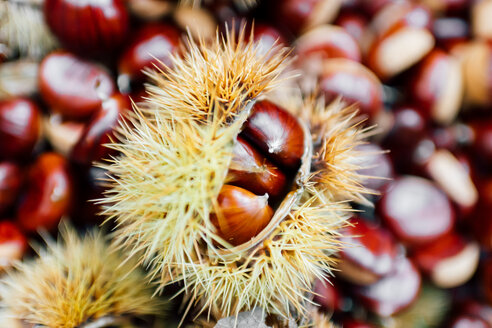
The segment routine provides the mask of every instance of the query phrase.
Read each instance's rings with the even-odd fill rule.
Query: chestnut
[[[0,220],[0,270],[4,270],[12,265],[14,261],[19,260],[22,258],[27,249],[28,245],[27,239],[23,233],[13,222],[6,220]]]
[[[436,286],[443,288],[450,288],[460,286],[469,280],[475,272],[478,266],[480,251],[478,244],[475,242],[468,241],[456,233],[452,232],[438,239],[427,245],[425,245],[414,250],[412,258],[422,272],[428,275]]]
[[[467,11],[472,2],[471,0],[421,0],[420,2],[430,8],[433,12],[451,14],[461,14]]]
[[[115,94],[103,102],[100,109],[94,115],[84,128],[77,142],[71,150],[70,159],[79,164],[88,165],[104,158],[110,153],[110,149],[103,145],[110,142],[113,128],[117,127],[118,121],[123,118],[126,111],[130,110],[131,104],[129,97],[121,94]]]
[[[46,0],[44,3],[44,13],[46,21],[52,31],[57,37],[65,48],[83,56],[89,54],[106,54],[115,50],[122,44],[126,37],[129,26],[129,19],[128,14],[124,0],[110,0],[104,1],[92,0],[81,2],[75,2],[68,0]]]
[[[358,218],[352,218],[349,225],[343,229],[340,239],[347,246],[340,251],[340,262],[338,267],[339,271],[338,274],[346,280],[359,285],[368,285],[374,283],[384,276],[388,274],[394,269],[398,254],[398,249],[395,241],[389,231]]]
[[[470,174],[455,156],[449,151],[445,149],[439,149],[432,154],[426,164],[426,171],[429,175],[449,197],[452,200],[464,209],[471,209],[478,202],[478,192]]]
[[[323,59],[334,58],[344,58],[360,62],[361,60],[361,55],[359,46],[354,38],[346,31],[340,27],[332,25],[322,25],[306,32],[297,39],[295,47],[300,63],[308,63],[313,61],[320,61],[319,65]]]
[[[249,191],[239,187],[228,185],[224,185],[217,198],[218,208],[215,214],[211,216],[211,220],[217,229],[218,235],[231,244],[237,246],[249,241],[266,227],[273,216],[273,210],[268,204],[268,195],[258,196]]]
[[[100,106],[103,100],[107,98],[115,92],[115,85],[110,75],[105,69],[94,63],[83,60],[65,51],[56,51],[45,57],[40,66],[39,79],[40,92],[44,100],[50,107],[53,112],[62,114],[65,118],[78,119],[86,118],[93,114]]]
[[[430,29],[432,25],[432,14],[429,9],[425,6],[406,1],[389,1],[385,6],[381,8],[373,18],[371,25],[372,29],[374,29],[378,37],[381,37],[388,34],[393,30],[396,30],[403,26],[415,28],[421,28]]]
[[[273,7],[274,13],[277,17],[279,24],[285,25],[289,30],[295,34],[300,34],[301,32],[320,25],[332,22],[335,18],[341,6],[342,2],[341,0],[277,0]]]
[[[304,133],[296,117],[295,117],[286,110],[267,100],[257,101],[253,107],[251,115],[245,123],[241,135],[248,141],[260,149],[268,159],[277,164],[291,170],[297,170],[301,162],[301,158],[304,153]]]
[[[4,162],[0,162],[0,215],[12,206],[17,199],[23,180],[23,176],[22,171],[19,166],[11,162],[6,161]]]
[[[456,117],[461,107],[463,97],[464,87],[460,61],[440,50],[434,50],[422,61],[416,74],[411,88],[413,99],[419,104],[421,108],[429,112],[429,116],[436,122],[440,124],[450,124]]]
[[[144,26],[136,32],[130,43],[125,49],[118,61],[118,85],[121,92],[127,92],[130,87],[130,82],[142,82],[145,78],[144,68],[154,69],[156,64],[159,69],[164,69],[172,64],[170,56],[177,53],[179,49],[181,35],[178,29],[171,25],[160,23],[153,23]]]
[[[182,30],[188,30],[192,37],[197,39],[201,38],[205,40],[210,40],[215,37],[215,33],[217,29],[217,23],[212,13],[204,8],[196,8],[188,6],[177,6],[173,12],[173,16],[176,23]]]
[[[130,0],[127,2],[129,9],[130,13],[142,20],[147,21],[157,21],[159,20],[168,14],[171,13],[174,8],[174,5],[171,0]]]
[[[4,158],[11,159],[28,157],[33,151],[41,136],[41,115],[39,107],[32,100],[21,98],[13,98],[8,100],[0,101],[0,158]]]
[[[388,317],[398,313],[412,305],[419,295],[422,279],[416,267],[410,260],[405,257],[400,257],[396,263],[395,268],[392,272],[382,278],[375,283],[367,286],[359,286],[355,288],[355,293],[369,310],[383,317]]]
[[[321,69],[321,74],[319,84],[319,89],[324,95],[328,102],[340,96],[349,104],[357,103],[360,109],[361,114],[365,114],[372,118],[376,116],[382,110],[383,88],[381,82],[371,71],[361,64],[347,59],[339,58],[325,61]]]
[[[82,122],[70,120],[64,120],[60,114],[51,114],[43,118],[43,130],[46,137],[55,151],[66,157],[68,157],[72,149],[79,139],[84,129],[84,123]]]
[[[257,44],[258,48],[258,55],[267,55],[271,50],[275,46],[285,47],[288,43],[285,37],[279,30],[272,26],[267,24],[258,23],[254,25],[253,36],[253,41]]]
[[[62,216],[68,214],[71,204],[73,196],[72,180],[66,159],[60,155],[55,153],[48,152],[42,154],[31,167],[27,179],[27,189],[24,195],[22,195],[20,204],[17,210],[16,217],[17,222],[22,229],[27,232],[34,232],[41,227],[50,230],[56,228]]]
[[[241,137],[238,137],[233,152],[233,157],[229,169],[227,179],[228,183],[234,185],[244,188],[258,195],[268,194],[270,198],[278,199],[286,189],[287,181],[285,174],[266,159],[253,147]]]
[[[419,245],[431,242],[451,231],[455,220],[455,215],[454,210],[449,200],[443,192],[429,180],[414,176],[404,176],[395,180],[387,186],[387,190],[378,204],[378,209],[382,218],[386,224],[400,240],[409,246]]]

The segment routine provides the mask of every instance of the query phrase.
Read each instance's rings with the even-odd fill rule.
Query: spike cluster
[[[155,314],[162,310],[163,303],[157,298],[152,299],[152,289],[145,281],[141,272],[135,269],[135,263],[130,260],[125,262],[121,254],[108,244],[106,238],[95,230],[80,238],[70,226],[61,226],[61,242],[55,242],[47,239],[47,248],[39,250],[39,258],[17,264],[15,269],[0,281],[1,313],[0,322],[6,322],[13,319],[25,324],[39,325],[50,328],[74,328],[93,323],[94,328],[124,321],[128,317]]]
[[[234,315],[241,311],[261,307],[269,313],[289,317],[293,312],[303,314],[311,296],[310,292],[313,279],[323,277],[336,261],[333,255],[341,245],[337,240],[337,229],[344,225],[350,210],[347,201],[361,198],[364,190],[359,183],[356,145],[361,143],[366,131],[359,129],[351,109],[343,109],[338,102],[326,107],[322,101],[297,101],[301,106],[294,109],[303,125],[311,128],[307,141],[308,146],[292,192],[286,197],[288,206],[280,206],[276,213],[277,221],[269,224],[255,241],[233,247],[221,239],[210,219],[211,213],[217,212],[217,197],[226,180],[235,141],[255,102],[282,89],[282,74],[288,64],[285,58],[285,50],[275,48],[263,56],[253,41],[245,41],[244,29],[237,38],[234,34],[216,38],[212,46],[190,40],[184,57],[173,57],[173,69],[153,73],[154,86],[149,87],[148,103],[130,116],[128,122],[119,128],[117,141],[109,146],[122,154],[102,166],[109,171],[111,188],[102,202],[106,205],[105,214],[116,221],[115,242],[129,251],[129,258],[137,257],[140,263],[150,268],[150,275],[158,284],[160,289],[171,283],[182,281],[188,299],[218,317]]]

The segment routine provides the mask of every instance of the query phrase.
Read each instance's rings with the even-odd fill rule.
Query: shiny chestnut
[[[228,171],[227,180],[229,184],[235,185],[246,189],[258,195],[262,195],[267,194],[271,197],[277,199],[284,193],[287,185],[287,177],[279,168],[275,166],[268,160],[261,155],[261,153],[248,143],[245,139],[238,137],[233,150],[233,157]]]
[[[103,144],[110,143],[113,129],[124,116],[125,112],[129,111],[131,107],[131,103],[128,96],[120,94],[115,94],[103,102],[100,109],[95,113],[83,130],[77,142],[74,146],[71,152],[70,158],[77,163],[87,165],[107,157],[111,150]]]
[[[384,276],[388,274],[394,269],[399,253],[397,244],[390,232],[381,227],[377,226],[359,218],[352,218],[349,225],[343,229],[341,240],[347,246],[340,251],[339,275],[350,282],[360,285],[368,285],[374,283]]]
[[[17,222],[22,229],[27,232],[34,232],[41,227],[50,230],[55,228],[63,215],[68,214],[73,197],[72,179],[69,170],[67,160],[59,154],[47,152],[42,154],[31,167],[26,181],[27,187],[26,192],[22,196],[16,215]]]
[[[351,104],[357,103],[360,109],[361,114],[365,114],[372,118],[376,116],[382,110],[383,90],[382,85],[379,79],[369,70],[361,64],[347,59],[338,58],[325,61],[322,66],[319,84],[319,88],[329,102],[340,96],[346,103]]]
[[[13,262],[22,258],[28,247],[28,244],[26,236],[23,233],[13,222],[6,220],[0,220],[0,270],[5,269],[12,266]]]
[[[106,54],[113,51],[122,45],[126,37],[129,27],[129,17],[124,0],[108,0],[104,1],[96,0],[79,1],[63,0],[46,0],[44,3],[44,13],[46,21],[54,34],[56,35],[65,48],[83,56],[90,54]]]
[[[268,195],[258,196],[249,191],[239,187],[228,185],[224,185],[218,196],[217,200],[218,206],[217,213],[212,216],[211,220],[217,229],[218,235],[231,244],[236,246],[249,241],[268,225],[273,215],[273,210],[268,204]]]
[[[28,157],[33,151],[41,136],[41,113],[39,107],[32,100],[21,98],[14,98],[8,100],[0,101],[0,158],[12,159]]]
[[[121,91],[128,91],[130,87],[130,82],[142,82],[145,78],[144,69],[155,69],[155,64],[159,69],[164,69],[172,64],[170,57],[173,54],[178,54],[181,34],[175,27],[167,24],[155,23],[144,26],[135,33],[130,44],[126,47],[118,61],[118,85]]]
[[[7,210],[12,207],[15,202],[16,201],[23,182],[23,173],[20,167],[14,163],[5,161],[6,162],[0,162],[0,214],[4,213]]]
[[[262,151],[266,157],[276,164],[291,170],[297,170],[300,165],[302,156],[304,152],[304,133],[298,119],[284,109],[269,101],[265,100],[256,103],[253,108],[251,115],[243,126],[243,130],[241,136]]]
[[[44,101],[49,105],[51,110],[62,115],[66,118],[79,119],[88,117],[94,113],[100,107],[103,100],[107,98],[115,92],[115,85],[113,79],[105,69],[94,63],[79,58],[70,53],[63,51],[56,51],[45,57],[41,65],[39,75],[39,88]]]
[[[414,176],[405,176],[397,179],[387,186],[387,190],[378,204],[378,209],[386,225],[392,230],[399,240],[410,246],[423,244],[431,242],[451,231],[455,220],[455,212],[449,200],[443,192],[429,180]]]

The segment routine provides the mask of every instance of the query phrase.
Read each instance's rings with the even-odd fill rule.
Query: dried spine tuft
[[[38,251],[39,258],[17,264],[16,269],[0,280],[1,313],[0,320],[15,319],[21,322],[51,328],[71,328],[89,326],[99,327],[110,323],[114,324],[130,317],[155,314],[161,311],[164,305],[158,298],[152,298],[152,289],[145,281],[142,273],[136,270],[134,261],[123,262],[121,254],[108,244],[106,239],[99,231],[91,231],[84,237],[79,237],[75,231],[68,226],[61,226],[62,243],[47,239],[47,248]]]

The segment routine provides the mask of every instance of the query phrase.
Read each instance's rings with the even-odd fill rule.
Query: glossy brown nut
[[[171,0],[129,0],[128,3],[129,11],[135,16],[142,20],[147,21],[157,21],[161,19],[168,14],[171,13],[174,8],[174,5]]]
[[[267,55],[271,50],[274,46],[282,47],[286,47],[288,43],[286,39],[280,31],[274,27],[270,25],[258,23],[254,25],[254,31],[253,40],[257,45],[259,47],[258,52],[259,55]]]
[[[275,12],[274,13],[277,17],[279,24],[285,25],[291,32],[298,34],[305,30],[324,24],[332,22],[336,17],[343,1],[339,0],[281,0],[274,7]]]
[[[16,200],[23,182],[23,177],[22,172],[18,165],[11,162],[0,162],[0,215],[8,209],[12,207]]]
[[[491,325],[490,325],[484,320],[478,317],[473,316],[469,315],[460,315],[451,322],[450,327],[451,328],[491,328]]]
[[[80,164],[87,165],[105,158],[111,153],[110,149],[102,145],[110,142],[113,135],[112,131],[123,117],[124,114],[131,109],[131,103],[128,96],[120,94],[115,94],[103,102],[101,108],[94,114],[89,122],[85,127],[78,141],[72,149],[70,157],[73,161]]]
[[[421,286],[421,277],[416,267],[411,261],[404,257],[400,257],[396,264],[394,271],[384,277],[377,282],[371,285],[358,287],[354,290],[356,294],[369,310],[380,316],[385,317],[391,316],[407,308],[417,299]]]
[[[233,157],[229,169],[227,179],[228,183],[234,185],[244,188],[258,195],[268,194],[270,198],[278,199],[286,189],[287,181],[285,174],[264,157],[245,140],[238,136],[233,152]]]
[[[492,326],[492,306],[489,305],[484,302],[483,303],[476,300],[469,300],[464,303],[465,304],[460,304],[460,308],[464,314],[470,315],[473,316],[478,317],[484,320],[490,325]]]
[[[66,118],[78,119],[90,117],[101,105],[102,101],[114,93],[115,89],[115,85],[111,77],[105,69],[91,62],[80,59],[67,52],[62,51],[58,51],[46,56],[41,65],[39,76],[39,83],[40,91],[44,101],[48,104],[53,112],[59,113]]]
[[[383,228],[367,222],[358,218],[353,218],[350,225],[343,229],[341,241],[347,246],[340,251],[339,275],[350,282],[360,285],[368,285],[374,283],[384,276],[390,273],[395,267],[399,253],[397,245],[391,234]]]
[[[298,38],[296,42],[295,47],[298,59],[301,63],[305,63],[315,60],[320,61],[331,58],[344,58],[359,62],[361,61],[361,52],[356,40],[347,32],[343,28],[333,25],[321,25],[305,33]]]
[[[118,61],[118,74],[119,72],[118,83],[120,89],[127,89],[130,81],[142,82],[145,78],[144,69],[155,69],[155,65],[161,69],[172,65],[170,56],[177,53],[179,49],[181,34],[175,27],[165,24],[155,24],[147,24],[137,31],[129,45],[125,49]]]
[[[173,14],[174,20],[179,27],[183,30],[189,31],[192,37],[196,39],[212,40],[215,37],[218,26],[214,16],[211,12],[202,7],[178,6],[174,9]]]
[[[441,288],[452,288],[462,285],[470,279],[476,270],[479,262],[480,249],[477,243],[468,241],[456,233],[450,233],[434,241],[430,244],[416,249],[413,254],[412,258],[423,273],[429,276],[434,284]]]
[[[330,312],[339,311],[343,311],[344,303],[343,296],[341,292],[332,281],[334,279],[330,279],[330,281],[319,280],[315,280],[313,292],[314,297],[313,301],[321,307],[325,311]]]
[[[340,58],[325,61],[322,67],[319,85],[320,91],[324,94],[327,101],[333,100],[340,96],[349,104],[357,103],[361,113],[374,117],[379,113],[382,107],[383,91],[382,85],[379,79],[369,70],[361,64],[350,60]]]
[[[464,85],[460,61],[440,50],[434,50],[420,63],[419,68],[412,84],[411,90],[413,98],[423,109],[429,112],[429,116],[436,122],[440,124],[449,124],[454,121],[461,107],[463,99]]]
[[[434,12],[440,13],[455,14],[462,14],[467,11],[472,3],[472,0],[421,0],[420,2],[425,5],[429,8]]]
[[[367,66],[378,76],[385,81],[406,70],[417,63],[431,51],[434,46],[435,41],[433,36],[429,29],[409,26],[402,26],[396,25],[395,27],[377,39],[371,46],[367,56]]]
[[[258,196],[242,188],[228,185],[224,185],[218,196],[217,200],[220,212],[211,216],[211,220],[218,231],[218,235],[231,244],[237,246],[249,241],[266,227],[270,221],[273,215],[273,210],[268,204],[268,196]]]
[[[40,110],[34,102],[28,99],[18,98],[8,100],[0,101],[0,158],[13,159],[27,157],[32,153],[41,136],[41,115]]]
[[[106,54],[116,49],[122,44],[126,37],[129,26],[129,17],[124,0],[109,0],[105,1],[91,0],[82,2],[78,1],[76,2],[68,0],[46,0],[44,3],[44,13],[46,21],[54,34],[56,35],[64,47],[80,55],[85,56],[89,54]]]
[[[397,237],[401,241],[410,246],[420,245],[431,242],[451,231],[455,220],[455,213],[449,200],[443,192],[428,180],[414,176],[405,176],[397,179],[388,186],[387,191],[378,204],[378,209],[384,221]]]
[[[448,196],[453,201],[461,207],[465,211],[471,210],[476,204],[479,197],[477,189],[473,181],[470,173],[465,166],[463,166],[459,159],[446,149],[437,149],[429,158],[429,159],[425,165],[425,170],[427,173]]]
[[[60,114],[52,114],[43,118],[43,130],[47,139],[55,151],[61,154],[65,157],[69,157],[70,152],[80,137],[84,129],[85,124],[79,121],[67,120],[63,120]]]
[[[252,109],[252,113],[248,120],[245,122],[241,136],[261,150],[267,158],[278,165],[294,170],[299,167],[304,150],[304,133],[296,117],[295,117],[284,109],[267,100],[263,100],[256,103]]]
[[[31,167],[27,181],[27,191],[23,196],[17,211],[16,221],[22,229],[27,232],[34,232],[41,227],[50,230],[55,228],[63,215],[68,214],[73,196],[72,180],[69,171],[67,162],[61,155],[54,153],[43,153]]]
[[[0,270],[5,269],[11,266],[13,262],[22,258],[28,246],[27,238],[25,236],[22,232],[14,223],[7,220],[0,220]]]

